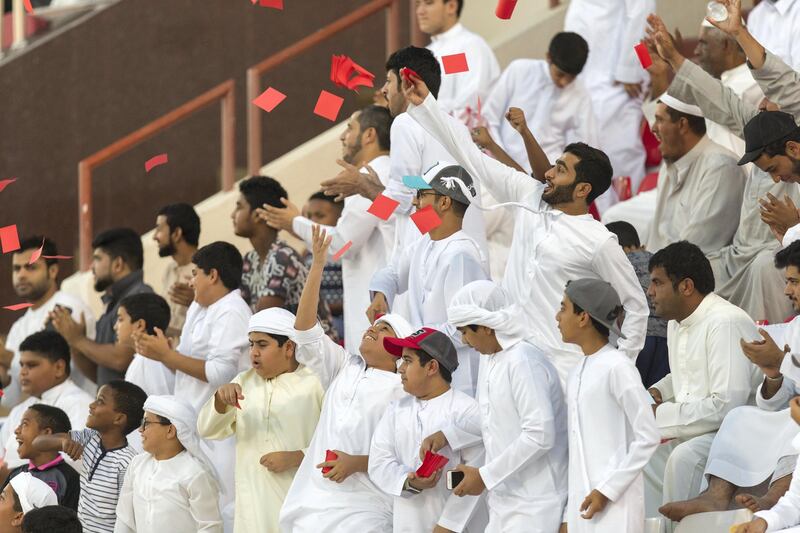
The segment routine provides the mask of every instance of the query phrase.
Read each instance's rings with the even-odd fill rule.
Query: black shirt
[[[33,466],[32,470],[30,463],[16,468],[11,471],[6,482],[0,490],[1,492],[11,479],[20,473],[25,472],[29,473],[34,477],[44,482],[54,490],[59,504],[71,508],[77,512],[80,493],[80,476],[75,469],[74,469],[64,461],[63,456],[59,455],[57,459],[40,467]]]

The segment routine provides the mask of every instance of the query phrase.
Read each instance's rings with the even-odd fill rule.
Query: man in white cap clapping
[[[30,473],[24,472],[12,478],[0,495],[0,533],[20,532],[24,515],[34,509],[47,506],[58,505],[57,497],[54,491],[45,482],[33,477]]]

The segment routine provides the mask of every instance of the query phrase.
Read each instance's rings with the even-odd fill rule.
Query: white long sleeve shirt
[[[541,351],[524,340],[498,353],[486,357],[481,366],[477,397],[480,407],[482,436],[486,450],[486,464],[480,468],[480,474],[489,492],[487,501],[490,511],[490,522],[487,531],[556,531],[560,525],[567,492],[567,423],[566,408],[558,374],[554,367]],[[470,443],[469,431],[456,426],[443,431],[451,446],[458,447]]]
[[[785,334],[784,344],[773,338],[781,349],[785,343],[791,349],[784,357],[780,369],[783,379],[780,389],[769,399],[765,399],[763,395],[763,381],[756,394],[756,404],[762,409],[770,411],[780,411],[789,407],[789,401],[796,396],[800,395],[800,368],[793,363],[792,358],[797,359],[800,352],[800,318],[795,317],[789,324]]]
[[[459,366],[453,374],[453,387],[473,397],[478,374],[479,356],[477,352],[462,342],[460,333],[447,322],[447,309],[452,298],[461,287],[472,281],[489,279],[481,263],[480,251],[474,241],[461,230],[444,239],[433,241],[427,234],[394,256],[387,266],[375,273],[369,285],[370,291],[384,293],[391,310],[395,296],[408,292],[408,321],[414,328],[428,327],[440,330],[450,337],[458,352]]]
[[[127,469],[117,505],[117,519],[113,533],[163,533],[166,527],[176,532],[223,533],[223,528],[218,503],[219,487],[211,474],[188,452],[184,451],[170,459],[158,461],[147,452],[133,458]]]
[[[570,143],[580,141],[596,147],[598,141],[591,97],[580,80],[575,80],[563,89],[557,87],[550,76],[548,63],[543,60],[519,59],[510,63],[498,80],[483,107],[483,113],[493,137],[516,162],[530,172],[531,167],[522,137],[505,119],[505,115],[510,107],[518,107],[524,111],[527,123],[549,160],[553,161],[561,155],[565,146]]]
[[[384,221],[367,212],[371,204],[370,200],[361,196],[356,195],[345,198],[342,213],[335,226],[322,226],[333,239],[329,251],[330,255],[335,255],[348,241],[353,243],[341,259],[344,294],[344,305],[345,349],[351,353],[357,353],[363,332],[370,326],[365,313],[370,304],[368,283],[374,272],[385,266],[394,244],[394,220]],[[293,219],[293,231],[310,247],[312,243],[312,230],[313,222],[307,218],[299,216]],[[382,155],[367,163],[377,174],[382,184],[386,186],[389,180],[390,164],[390,156]]]
[[[597,352],[585,357],[570,375],[567,390],[567,400],[569,416],[569,498],[566,511],[569,532],[616,533],[620,531],[641,531],[644,518],[644,488],[642,471],[659,445],[659,437],[648,395],[641,383],[639,373],[631,360],[607,344]],[[604,512],[590,521],[579,517],[581,503],[595,488],[610,500]]]
[[[516,208],[515,233],[502,285],[526,313],[519,318],[526,321],[532,342],[546,353],[558,371],[563,384],[568,373],[583,356],[577,346],[563,342],[555,319],[567,281],[582,278],[602,279],[610,283],[618,294],[625,310],[622,332],[627,337],[618,341],[619,348],[634,359],[644,345],[649,310],[644,293],[631,264],[619,245],[616,237],[590,215],[572,216],[553,208],[541,199],[544,185],[525,174],[505,165],[482,153],[471,140],[469,133],[452,126],[430,95],[422,105],[412,107],[408,113],[453,154],[458,162],[500,202],[520,202],[531,210]]]
[[[439,98],[446,111],[456,117],[460,117],[468,106],[473,112],[479,108],[478,100],[485,102],[494,83],[500,75],[500,67],[492,49],[481,36],[466,29],[460,22],[446,32],[431,37],[431,42],[427,47],[439,60],[442,71],[442,75]],[[441,57],[461,53],[465,54],[469,70],[465,72],[450,74],[445,73]]]
[[[800,0],[765,0],[754,7],[748,16],[747,26],[752,35],[768,50],[780,58],[795,69],[800,69]]]
[[[706,135],[689,152],[673,163],[664,162],[660,168],[657,191],[656,207],[647,242],[647,249],[655,252],[674,242],[685,240],[697,245],[706,254],[713,253],[730,244],[737,229],[746,179],[744,169],[737,165],[738,157],[728,150],[710,140]]]
[[[750,402],[754,389],[763,377],[741,351],[740,339],[752,340],[760,338],[754,322],[744,311],[711,292],[691,314],[681,322],[669,320],[667,338],[671,373],[654,385],[661,393],[663,402],[656,410],[656,421],[663,438],[687,439],[717,430],[725,415],[732,409]]]
[[[389,404],[404,395],[399,374],[368,367],[361,356],[349,354],[325,335],[318,323],[310,330],[298,331],[296,339],[296,359],[316,374],[325,390],[320,417],[316,430],[284,502],[280,515],[280,530],[296,533],[341,533],[353,531],[367,533],[391,530],[392,519],[392,499],[372,482],[367,473],[356,472],[340,483],[324,478],[316,465],[325,460],[326,450],[338,450],[351,455],[368,455],[374,431]]]
[[[177,351],[184,356],[205,360],[205,371],[208,382],[203,381],[177,370],[175,378],[175,393],[192,404],[197,412],[218,387],[231,381],[241,369],[249,366],[248,322],[252,313],[237,288],[208,307],[201,306],[195,301],[189,307]]]
[[[464,530],[479,501],[477,496],[456,497],[446,487],[444,476],[434,488],[424,490],[421,494],[413,495],[403,493],[402,489],[408,474],[416,471],[423,464],[419,457],[420,446],[425,438],[455,423],[476,433],[480,433],[480,413],[476,400],[458,390],[450,389],[446,393],[429,400],[423,400],[407,395],[391,404],[377,426],[371,443],[369,463],[369,475],[373,482],[394,497],[392,532],[397,533],[414,533],[432,530],[437,525],[456,532]],[[481,442],[456,452],[448,446],[436,452],[447,457],[449,461],[443,471],[451,470],[461,463],[477,467],[483,464],[484,450]]]
[[[793,477],[788,490],[771,509],[757,512],[754,516],[764,519],[768,525],[767,532],[788,531],[796,531],[797,526],[800,526],[800,463],[799,461],[793,473]],[[800,454],[800,435],[797,435],[792,442],[794,449]]]
[[[137,385],[145,391],[149,396],[154,395],[170,395],[174,394],[175,372],[170,369],[160,362],[145,357],[136,353],[133,358],[125,373],[125,380]]]

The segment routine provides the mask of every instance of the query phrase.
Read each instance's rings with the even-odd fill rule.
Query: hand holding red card
[[[433,475],[437,471],[444,467],[448,463],[449,459],[445,456],[428,451],[426,451],[425,457],[421,466],[417,469],[416,474],[417,476],[427,478]]]
[[[646,46],[644,42],[641,42],[634,47],[634,48],[641,65],[643,69],[649,68],[653,63],[653,61]]]
[[[332,451],[330,450],[326,450],[325,462],[337,460],[338,459],[338,455]],[[321,471],[323,473],[321,474],[326,474],[331,471],[333,467],[323,467]]]

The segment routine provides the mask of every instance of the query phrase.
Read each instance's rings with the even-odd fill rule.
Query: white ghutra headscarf
[[[510,299],[504,290],[492,281],[480,280],[471,282],[460,289],[453,297],[447,310],[448,320],[454,327],[463,327],[471,325],[484,326],[494,330],[499,344],[505,350],[528,337],[524,327],[524,322],[519,319],[523,311],[515,304],[510,304]]]

